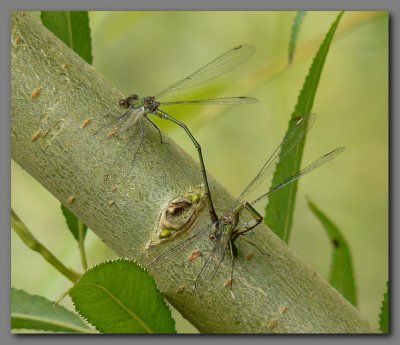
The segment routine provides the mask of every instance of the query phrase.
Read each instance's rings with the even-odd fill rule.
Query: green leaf
[[[388,294],[389,288],[389,284],[390,283],[386,282],[386,292],[384,293],[383,300],[381,306],[381,310],[379,316],[379,323],[380,329],[383,333],[388,334],[389,332],[389,292]]]
[[[288,61],[290,65],[292,63],[296,45],[300,29],[300,27],[306,14],[306,11],[297,11],[296,17],[295,18],[293,22],[290,39],[289,44]]]
[[[93,56],[92,58],[91,36],[89,24],[89,19],[87,11],[41,11],[41,17],[42,23],[69,47],[73,50],[82,58],[90,64],[92,64]]]
[[[77,241],[79,241],[79,228],[81,225],[83,233],[83,238],[85,238],[87,231],[87,226],[81,222],[79,220],[68,208],[63,205],[61,205],[62,212],[66,220],[69,229]]]
[[[357,305],[356,291],[355,282],[350,251],[346,241],[340,230],[338,228],[315,204],[308,200],[308,206],[321,223],[326,231],[333,248],[332,259],[329,276],[329,282],[334,287],[351,303],[355,306]]]
[[[291,116],[285,138],[286,139],[296,124],[299,117],[310,115],[323,68],[333,37],[343,13],[341,12],[331,27],[313,60],[312,64],[301,91],[294,111]],[[298,181],[292,183],[278,193],[275,193],[270,196],[268,204],[265,210],[265,223],[283,240],[288,243],[292,224]],[[299,171],[302,157],[305,140],[304,138],[291,153],[287,154],[285,159],[279,162],[275,171],[272,182],[272,186],[276,186],[281,181]]]
[[[54,307],[52,302],[41,296],[32,295],[22,290],[11,288],[11,329],[25,329],[69,333],[92,333],[92,332],[79,316],[63,307],[58,305]]]
[[[102,333],[175,333],[175,326],[169,309],[151,276],[142,268],[132,260],[124,259],[120,259],[113,261],[105,262],[88,270],[69,291],[76,309],[86,320]]]

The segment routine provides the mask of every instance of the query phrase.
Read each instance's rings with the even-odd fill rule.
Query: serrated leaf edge
[[[318,49],[317,53],[315,55],[308,71],[300,92],[297,97],[296,102],[295,108],[291,116],[290,121],[294,119],[299,116],[304,116],[304,114],[300,114],[298,110],[298,106],[300,102],[300,98],[304,97],[303,92],[305,95],[305,87],[310,79],[312,83],[311,77],[315,78],[310,73],[313,68],[316,61],[321,55],[325,50],[330,48],[334,35],[341,19],[344,13],[342,10],[331,25],[321,44]],[[267,217],[265,217],[264,222],[271,230],[283,240],[288,243],[289,239],[292,220],[289,220],[285,216],[285,225],[283,229],[282,236],[277,231],[277,229],[273,228],[267,221]],[[287,210],[292,209],[292,217],[294,208],[295,198],[297,194],[298,182],[296,181],[286,188],[289,190],[293,190],[292,194],[289,191],[289,198]],[[303,137],[303,143],[299,145],[293,150],[292,154],[296,154],[295,159],[296,165],[299,158],[301,162],[303,154],[299,157],[297,153],[300,149],[304,151],[304,147],[307,136]],[[321,49],[326,43],[328,36],[332,36],[330,43],[322,51]],[[269,209],[270,205],[270,201],[269,200],[268,203],[264,209],[265,213]],[[276,175],[277,170],[275,170],[272,179],[272,184],[277,176]],[[305,108],[310,108],[309,113],[313,109],[306,104]],[[321,72],[316,78],[316,80],[320,80]],[[290,221],[290,225],[287,229],[287,224]],[[286,130],[285,137],[290,129],[289,128],[287,132]],[[309,97],[307,97],[307,102],[309,102]],[[292,200],[294,201],[292,206]],[[313,81],[314,86],[315,81]],[[325,59],[324,62],[325,65]]]
[[[329,44],[327,48],[329,48],[331,44],[338,25],[340,20],[344,13],[344,11],[341,11],[335,20],[331,25],[321,44],[318,49],[317,53],[314,57],[309,69],[307,75],[297,99],[296,105],[299,104],[299,98],[303,96],[303,92],[306,85],[307,85],[307,81],[311,79],[310,71],[311,71],[316,61],[320,56],[326,48],[324,50],[320,50],[322,46],[326,43],[328,36],[332,36],[331,42]],[[298,116],[300,114],[297,114],[297,108],[293,113],[294,116]],[[336,27],[334,31],[331,30],[335,27]],[[322,74],[319,74],[319,79],[321,75]]]
[[[299,34],[300,30],[300,26],[303,21],[307,11],[297,11],[295,18],[294,18],[291,30],[290,38],[289,43],[289,54],[288,58],[289,62],[289,66],[293,61],[293,59],[297,42],[297,38]]]
[[[16,313],[11,313],[11,318],[14,319],[24,320],[45,323],[66,329],[64,332],[68,332],[67,329],[69,329],[73,332],[82,333],[93,333],[89,328],[85,328],[73,325],[69,323],[62,322],[58,322],[53,319],[46,318],[34,316],[35,317],[26,314]],[[36,330],[49,331],[45,329],[40,327],[31,328],[23,327],[12,327],[12,329],[34,329]],[[58,330],[60,331],[56,331],[52,330],[52,332],[62,333],[64,331]]]
[[[35,294],[28,294],[31,296],[40,298],[49,302],[52,302],[43,296]],[[92,333],[90,328],[89,327],[85,329],[85,328],[74,325],[74,327],[84,329],[83,333]],[[22,292],[27,293],[25,290],[16,288],[15,287],[11,287],[11,289]],[[28,314],[15,313],[11,313],[11,318],[12,316],[13,315],[26,315]],[[58,306],[62,308],[63,308],[69,312],[71,312],[73,315],[74,312],[69,310],[66,308],[62,306]],[[15,327],[15,329],[26,329],[21,327],[17,328]],[[46,319],[44,318],[39,318],[39,317],[36,319]],[[41,329],[40,330],[46,331],[47,330]],[[67,324],[70,325],[72,324]],[[52,318],[51,320],[53,320]],[[37,329],[39,330],[39,328]]]
[[[384,334],[384,330],[382,330],[382,319],[383,317],[387,317],[388,319],[388,323],[387,328],[389,332],[389,305],[388,301],[389,297],[389,283],[387,280],[386,285],[386,290],[383,295],[383,299],[380,307],[379,320],[379,328]],[[388,315],[386,316],[383,315],[383,310],[384,306],[387,302],[387,309]]]
[[[161,290],[158,287],[154,279],[151,275],[148,269],[133,259],[120,257],[120,258],[113,259],[109,259],[93,265],[85,271],[85,274],[90,271],[98,267],[108,263],[123,261],[130,262],[135,264],[149,274],[149,276],[154,283],[157,290],[158,291],[162,294]],[[77,282],[81,280],[82,276],[81,276]]]
[[[134,263],[146,272],[149,273],[149,270],[144,267],[144,266],[132,259],[128,258],[118,258],[114,259],[110,259],[96,264],[91,267],[87,270],[86,270],[84,274],[85,274],[94,269],[105,264],[122,261],[127,262]],[[83,315],[80,312],[76,307],[74,298],[70,296],[72,302],[78,315],[89,324],[93,327],[99,332],[103,333],[103,331],[93,324]],[[148,273],[149,278],[154,282],[154,285],[157,291],[162,295],[161,291],[158,287],[153,277],[149,274]],[[163,298],[161,298],[168,310],[171,312],[171,308],[169,306],[165,301]],[[83,275],[79,278],[79,280],[74,284],[76,284],[82,279]],[[81,283],[84,284],[89,285],[89,283]],[[69,292],[72,288],[68,290],[68,294],[70,293]],[[175,326],[175,320],[173,319],[172,319],[174,323]],[[91,283],[91,285],[96,285],[92,283]],[[154,334],[153,330],[151,333]],[[161,295],[156,295],[159,296]]]

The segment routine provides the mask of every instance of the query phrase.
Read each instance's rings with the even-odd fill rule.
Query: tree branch
[[[50,33],[36,20],[27,13],[15,12],[12,18],[12,157],[70,209],[119,255],[132,258],[149,269],[168,300],[202,332],[211,333],[353,333],[378,332],[359,313],[356,309],[324,280],[314,272],[265,226],[260,224],[251,237],[269,256],[263,256],[247,243],[238,243],[239,257],[235,262],[233,300],[229,288],[224,288],[224,281],[229,280],[230,268],[229,262],[223,264],[215,278],[192,294],[190,287],[197,275],[204,259],[199,258],[193,262],[177,257],[160,268],[150,265],[154,256],[177,242],[164,243],[150,250],[145,247],[156,231],[158,217],[167,203],[189,189],[201,183],[201,174],[197,164],[168,138],[169,145],[161,144],[158,135],[151,126],[145,126],[146,138],[133,168],[129,168],[130,160],[123,161],[115,170],[119,177],[130,171],[129,176],[119,184],[116,191],[102,179],[125,143],[124,139],[101,140],[93,135],[94,130],[111,120],[105,114],[121,114],[118,104],[121,94],[102,76]],[[221,214],[233,201],[232,196],[211,177],[211,187],[217,211]],[[204,208],[191,231],[195,231],[209,223],[207,212]],[[209,248],[206,237],[197,246],[201,249]],[[247,261],[243,258],[254,250],[253,260]],[[89,117],[91,121],[87,127],[81,125]],[[72,196],[76,198],[72,204],[66,201]],[[176,289],[183,285],[189,287],[184,291]]]

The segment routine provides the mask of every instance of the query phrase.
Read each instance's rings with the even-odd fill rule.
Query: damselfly
[[[160,107],[179,104],[184,105],[232,105],[254,103],[257,99],[249,97],[233,97],[213,99],[184,101],[158,102],[158,99],[173,92],[194,87],[216,78],[228,72],[242,64],[250,58],[255,53],[255,49],[252,45],[242,44],[231,49],[185,78],[173,84],[154,96],[143,97],[141,98],[135,94],[120,100],[119,105],[124,108],[128,109],[124,114],[96,132],[95,134],[106,131],[105,135],[109,138],[115,137],[128,130],[134,127],[134,133],[127,145],[126,149],[133,146],[135,137],[139,137],[133,154],[132,163],[136,156],[142,145],[143,141],[145,128],[142,124],[142,121],[147,120],[158,130],[162,143],[162,137],[159,129],[148,117],[148,115],[154,115],[166,120],[170,120],[182,128],[187,134],[195,146],[198,153],[201,169],[211,219],[214,223],[218,218],[214,209],[209,188],[205,166],[202,154],[201,147],[185,124],[171,116]],[[118,164],[118,160],[114,165],[115,168]],[[104,178],[108,179],[110,173]]]
[[[157,257],[153,262],[169,262],[170,258],[181,252],[186,248],[207,234],[209,239],[212,243],[212,247],[192,287],[194,291],[200,279],[205,277],[212,273],[214,276],[225,258],[227,252],[231,259],[231,283],[233,280],[233,267],[234,259],[238,254],[238,250],[234,242],[239,238],[251,243],[257,247],[257,244],[253,243],[244,237],[244,236],[262,222],[263,218],[256,210],[253,205],[266,198],[273,193],[281,189],[320,166],[326,163],[334,158],[344,150],[344,147],[337,148],[321,157],[301,170],[289,177],[283,178],[283,180],[270,188],[269,191],[250,202],[246,201],[249,194],[253,191],[274,171],[276,164],[286,158],[291,151],[301,142],[307,132],[311,127],[315,119],[315,115],[310,115],[298,119],[291,130],[262,167],[259,172],[241,193],[229,209],[216,221],[192,235],[166,252]],[[240,218],[243,211],[247,211],[253,220],[246,222],[240,222]]]

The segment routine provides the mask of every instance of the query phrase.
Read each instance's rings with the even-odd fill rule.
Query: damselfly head
[[[220,238],[220,234],[216,232],[212,231],[213,232],[210,232],[209,236],[208,236],[211,241],[216,241]]]
[[[132,94],[132,95],[124,99],[121,99],[119,102],[119,106],[126,108],[133,107],[135,102],[139,99],[138,95],[134,94]]]

